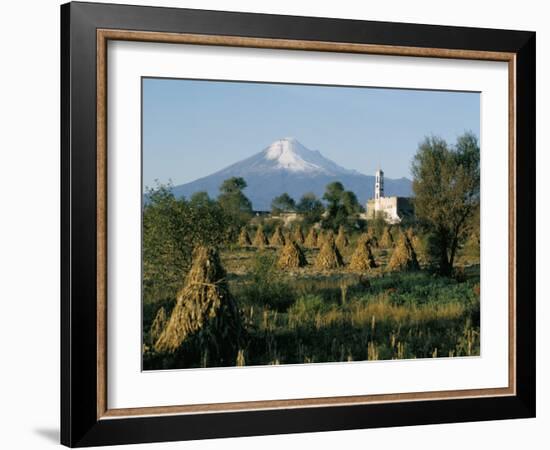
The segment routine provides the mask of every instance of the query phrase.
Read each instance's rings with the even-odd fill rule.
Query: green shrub
[[[245,283],[239,288],[235,289],[235,295],[239,300],[240,304],[244,306],[257,305],[263,305],[279,311],[285,311],[294,301],[294,294],[291,288],[283,279],[276,267],[276,254],[268,252],[259,252],[254,257],[251,268]]]
[[[299,298],[289,309],[289,314],[302,315],[305,317],[309,314],[314,315],[318,313],[323,313],[330,309],[330,305],[325,302],[323,298],[319,295],[313,294],[309,294]]]

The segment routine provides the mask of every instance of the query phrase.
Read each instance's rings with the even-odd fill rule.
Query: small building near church
[[[381,216],[387,222],[391,224],[400,223],[405,217],[414,215],[414,209],[412,199],[408,197],[400,197],[396,196],[384,197],[384,172],[380,169],[378,169],[375,176],[375,194],[374,198],[367,201],[366,208],[366,218],[370,220]]]
[[[290,212],[282,212],[276,215],[272,215],[273,220],[274,219],[278,219],[283,221],[285,226],[289,226],[292,223],[296,221],[301,220],[301,215],[296,212],[292,211]]]
[[[277,214],[273,214],[272,211],[254,210],[253,215],[255,216],[252,220],[256,222],[260,221],[264,219],[269,220],[279,220],[283,222],[285,226],[289,226],[294,222],[302,220],[302,215],[294,211],[285,212],[281,212]]]

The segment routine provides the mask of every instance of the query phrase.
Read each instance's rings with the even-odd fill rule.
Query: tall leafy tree
[[[296,210],[296,202],[289,194],[285,192],[279,196],[275,197],[271,204],[272,212],[274,215],[286,212],[291,212]]]
[[[218,197],[218,202],[230,219],[230,224],[232,232],[236,236],[237,231],[252,217],[252,205],[250,201],[243,192],[247,185],[246,181],[241,177],[233,177],[225,180],[220,187],[220,193]]]
[[[296,207],[297,211],[302,214],[304,223],[310,225],[317,222],[321,220],[324,211],[324,207],[321,201],[317,197],[314,193],[309,192],[303,195],[299,201]]]
[[[323,222],[326,227],[336,229],[341,225],[345,225],[350,217],[358,213],[361,209],[356,196],[352,191],[346,191],[342,183],[340,182],[332,182],[327,185],[323,197],[327,204],[327,216]]]
[[[328,210],[336,210],[341,204],[342,195],[345,191],[342,183],[337,181],[338,182],[331,182],[326,186],[324,196],[323,194],[323,199],[327,202]]]
[[[451,147],[443,139],[436,137],[427,137],[420,145],[412,163],[413,189],[415,196],[415,211],[418,219],[428,227],[432,236],[432,252],[438,261],[440,274],[451,275],[458,250],[472,231],[479,229],[479,222],[473,220],[480,203],[480,152],[477,137],[470,132],[459,137],[455,146]]]
[[[343,191],[341,198],[342,204],[345,209],[348,216],[361,212],[361,206],[358,201],[357,197],[355,193],[351,191]]]

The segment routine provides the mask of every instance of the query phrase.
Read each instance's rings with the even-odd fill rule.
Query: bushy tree
[[[276,197],[272,201],[271,206],[272,210],[272,214],[276,215],[278,214],[292,212],[296,210],[296,201],[286,192]]]
[[[321,201],[317,197],[314,193],[309,192],[303,195],[298,203],[296,207],[297,211],[303,216],[303,220],[306,225],[311,225],[321,220],[324,211],[324,207]]]
[[[355,215],[361,211],[361,209],[356,196],[352,191],[346,191],[342,183],[340,182],[332,182],[326,186],[323,198],[327,203],[327,216],[323,222],[323,226],[335,230],[341,225],[345,225],[350,217]]]
[[[230,230],[235,238],[241,228],[249,221],[252,216],[252,204],[242,191],[247,187],[246,181],[241,177],[232,177],[224,181],[220,187],[220,194],[218,197],[218,202],[228,217]]]
[[[420,145],[412,163],[413,185],[415,196],[415,211],[419,220],[426,225],[431,233],[431,251],[437,259],[440,273],[446,275],[451,275],[457,251],[472,231],[479,228],[479,221],[473,220],[480,204],[480,152],[477,137],[471,133],[466,133],[458,138],[456,145],[450,147],[443,139],[436,137],[428,137]]]
[[[348,216],[353,216],[351,215],[357,214],[361,212],[362,208],[358,201],[357,197],[355,193],[351,191],[344,191],[341,196],[342,204]]]
[[[344,187],[342,183],[337,181],[338,182],[332,182],[328,184],[325,188],[325,192],[322,198],[327,202],[327,206],[328,210],[334,209],[338,208],[341,204],[342,195],[345,191]]]
[[[229,240],[228,217],[219,203],[211,199],[204,193],[195,194],[189,202],[185,198],[176,199],[172,193],[170,185],[161,185],[147,191],[143,214],[143,280],[144,298],[147,300],[173,296],[190,266],[193,248],[199,244],[208,245],[220,245]]]
[[[198,191],[200,192],[195,192],[190,198],[189,202],[190,206],[198,208],[203,207],[213,206],[215,202],[215,200],[210,198],[207,192],[203,191]]]

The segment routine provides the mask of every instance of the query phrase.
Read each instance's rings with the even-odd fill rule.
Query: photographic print
[[[480,355],[480,96],[478,92],[438,91],[372,87],[287,84],[143,77],[142,86],[142,370],[297,364],[334,363],[431,358],[475,357]]]
[[[76,2],[61,6],[61,250],[61,443],[75,447],[328,431],[536,417],[535,294],[535,163],[536,33],[525,31],[400,23]]]

